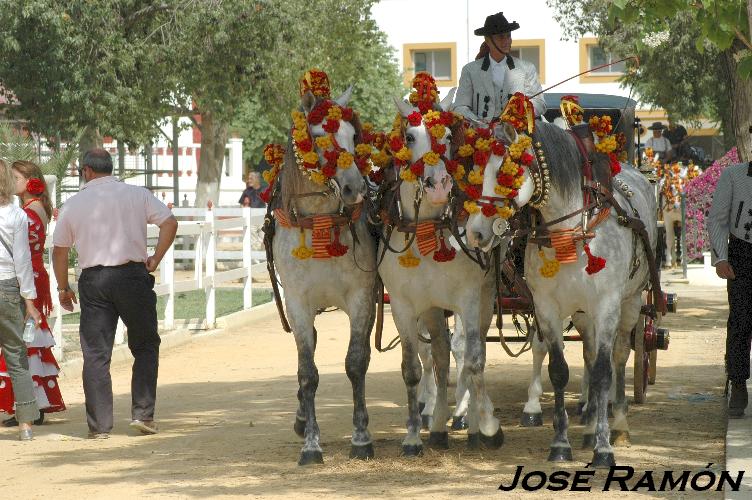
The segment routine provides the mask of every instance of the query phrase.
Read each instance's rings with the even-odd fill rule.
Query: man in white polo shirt
[[[144,188],[125,184],[112,176],[113,164],[109,153],[102,149],[92,149],[84,155],[80,172],[86,182],[80,192],[66,201],[60,213],[53,236],[53,265],[58,284],[59,301],[64,309],[71,311],[76,298],[68,283],[68,257],[70,248],[75,246],[82,271],[78,284],[81,302],[80,338],[84,362],[83,377],[89,438],[107,438],[113,426],[113,401],[110,365],[118,316],[122,319],[128,330],[128,345],[134,357],[132,372],[132,427],[146,434],[155,434],[157,430],[154,420],[160,339],[158,333],[153,273],[174,240],[177,229],[177,221],[165,205]],[[147,256],[147,227],[149,223],[160,226],[159,237],[153,256]]]

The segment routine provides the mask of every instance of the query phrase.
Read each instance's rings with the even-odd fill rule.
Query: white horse
[[[342,214],[353,221],[343,225],[339,237],[342,244],[348,247],[345,254],[337,257],[298,259],[291,254],[302,246],[312,247],[312,230],[295,227],[286,227],[277,220],[273,249],[281,282],[285,291],[284,298],[298,353],[299,404],[294,429],[305,440],[298,464],[324,463],[314,401],[319,378],[314,359],[316,340],[314,319],[318,311],[333,306],[340,308],[350,318],[350,337],[346,361],[346,371],[352,385],[354,408],[350,458],[372,458],[374,453],[371,436],[368,430],[368,417],[365,399],[365,378],[370,358],[369,338],[375,315],[375,245],[368,231],[364,217],[353,218],[351,208],[362,202],[366,186],[357,165],[340,165],[334,177],[323,186],[312,181],[298,166],[291,139],[288,143],[284,166],[281,173],[281,208],[288,214],[295,214],[298,220],[326,214]],[[351,121],[340,119],[338,129],[334,135],[340,151],[355,152],[354,141],[359,133],[359,125],[356,118]],[[325,101],[308,92],[302,97],[302,109],[307,117]],[[309,124],[309,132],[314,145],[317,138],[328,136],[321,124]],[[351,94],[350,88],[334,102],[343,109]],[[325,161],[324,150],[317,144],[314,149],[322,165]],[[352,235],[358,235],[354,242]]]
[[[465,378],[470,389],[470,401],[468,415],[468,445],[472,447],[485,446],[497,449],[504,441],[498,418],[493,417],[493,406],[486,392],[483,374],[485,363],[485,337],[493,312],[493,280],[479,266],[461,252],[450,262],[436,262],[429,256],[423,256],[416,267],[403,267],[399,261],[406,256],[387,252],[379,270],[382,279],[390,294],[392,313],[401,339],[403,356],[402,369],[408,397],[407,435],[402,443],[402,453],[408,457],[422,453],[422,443],[420,435],[421,422],[416,389],[421,377],[421,365],[419,360],[418,319],[422,320],[431,334],[433,361],[436,373],[437,394],[428,444],[444,448],[448,447],[447,422],[449,415],[446,393],[449,356],[448,342],[443,341],[445,329],[443,310],[452,310],[461,318],[466,337],[464,364],[459,378]],[[401,181],[397,193],[402,219],[410,223],[437,220],[448,210],[448,194],[452,181],[442,158],[435,166],[426,166],[424,175],[412,182]],[[423,123],[413,126],[408,121],[405,125],[404,137],[411,154],[410,163],[414,164],[432,149],[431,136]],[[393,249],[405,247],[406,235],[398,231],[389,233],[388,243]],[[397,105],[404,120],[418,109],[399,100]],[[418,253],[418,246],[414,241],[409,252]],[[449,127],[440,139],[448,140]],[[448,103],[442,102],[442,108],[447,109]]]
[[[541,258],[538,245],[528,242],[525,259],[525,276],[533,296],[537,320],[550,356],[549,375],[555,391],[554,427],[555,433],[549,456],[550,461],[570,461],[572,456],[568,435],[568,419],[564,404],[564,393],[570,374],[563,353],[562,323],[565,317],[585,316],[579,327],[584,341],[586,367],[590,373],[589,402],[586,418],[585,444],[595,441],[592,463],[595,467],[607,467],[615,463],[610,437],[607,410],[612,375],[612,359],[616,370],[613,429],[619,433],[628,433],[624,384],[626,362],[630,353],[629,334],[637,323],[642,305],[641,294],[650,278],[644,247],[630,229],[619,224],[613,208],[610,215],[595,230],[595,236],[589,242],[590,253],[606,259],[605,269],[590,275],[585,270],[589,260],[584,251],[582,242],[576,242],[576,262],[563,264],[554,276],[545,277],[540,270],[554,258],[552,249],[543,249]],[[554,125],[536,122],[537,131],[532,140],[541,145],[536,152],[539,163],[544,157],[549,167],[549,200],[539,208],[540,221],[553,221],[584,208],[581,170],[584,160],[572,136]],[[652,249],[656,240],[655,201],[649,182],[633,167],[623,164],[616,178],[630,187],[627,193],[615,189],[614,196],[620,205],[644,222]],[[507,225],[496,221],[497,216],[488,217],[474,213],[468,222],[468,239],[476,247],[487,250],[499,242],[498,234],[505,234]],[[550,231],[574,229],[582,219],[574,215],[546,229]],[[494,197],[495,170],[488,167],[485,172],[484,196]],[[609,166],[606,157],[596,154],[593,169],[602,178]],[[526,191],[521,190],[515,202],[521,206],[531,201]],[[516,132],[507,125],[504,132],[510,144],[516,141]],[[540,197],[532,201],[539,203],[543,201]],[[525,175],[530,176],[531,172],[525,168]]]

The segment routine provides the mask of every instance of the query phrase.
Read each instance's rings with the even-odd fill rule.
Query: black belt
[[[131,261],[124,264],[113,266],[107,266],[99,265],[85,268],[81,271],[97,270],[108,269],[120,269],[137,266],[145,267],[145,262]]]

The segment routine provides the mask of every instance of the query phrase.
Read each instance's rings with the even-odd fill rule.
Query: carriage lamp
[[[669,329],[665,327],[660,327],[656,329],[655,342],[655,347],[660,350],[667,350],[670,342],[670,338]]]

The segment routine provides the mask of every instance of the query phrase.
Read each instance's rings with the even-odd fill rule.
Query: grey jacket
[[[736,237],[752,244],[752,166],[745,163],[729,166],[722,172],[713,195],[712,206],[707,219],[707,224],[711,247],[711,261],[713,265],[720,261],[728,260],[728,249],[729,235],[732,234]]]
[[[488,54],[484,58],[476,60],[465,65],[462,70],[457,93],[454,101],[455,111],[470,119],[488,122],[500,115],[510,96],[517,92],[521,92],[528,96],[538,93],[542,90],[535,66],[531,63],[508,55],[506,59],[508,69],[505,73],[504,84],[500,94],[496,92],[490,69],[490,60]],[[544,113],[546,108],[542,94],[532,99],[536,118]]]

